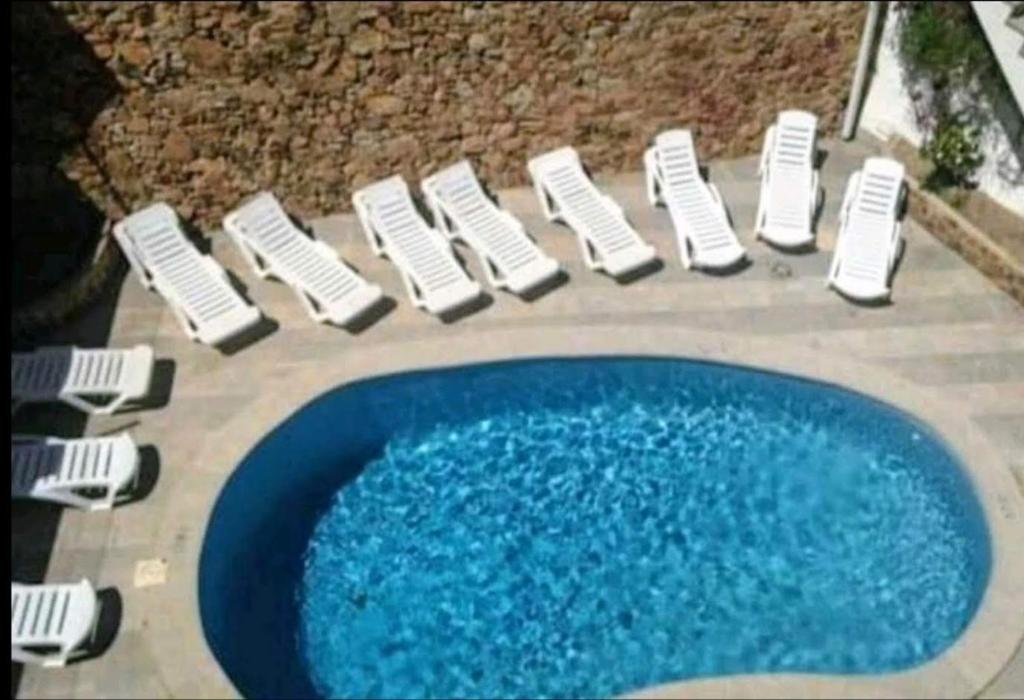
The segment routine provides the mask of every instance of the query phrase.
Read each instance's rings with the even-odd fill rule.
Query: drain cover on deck
[[[162,585],[166,582],[167,564],[166,559],[150,559],[148,560],[141,560],[136,562],[134,574],[134,587],[140,588],[158,585]]]

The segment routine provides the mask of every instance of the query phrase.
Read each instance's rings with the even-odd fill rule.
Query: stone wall
[[[245,2],[171,3],[56,2],[53,6],[86,41],[118,82],[118,92],[85,128],[84,144],[65,153],[62,168],[112,216],[120,216],[119,197],[129,209],[163,198],[205,227],[216,225],[225,211],[256,190],[271,187],[295,214],[306,216],[348,209],[351,191],[363,183],[398,172],[413,184],[430,171],[468,155],[489,184],[500,186],[525,183],[527,157],[563,144],[574,144],[593,172],[639,170],[645,142],[660,129],[675,125],[695,128],[703,158],[757,152],[766,126],[780,108],[807,108],[819,115],[824,133],[834,132],[840,122],[863,20],[864,3],[458,3],[436,2],[294,3]]]

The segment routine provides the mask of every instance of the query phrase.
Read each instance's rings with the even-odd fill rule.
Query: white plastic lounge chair
[[[815,213],[820,205],[822,193],[818,185],[818,173],[814,166],[816,147],[816,116],[805,111],[789,110],[780,113],[776,123],[768,129],[762,150],[759,171],[762,179],[759,204],[755,227],[755,235],[781,247],[800,247],[812,243],[814,239],[812,228]]]
[[[623,210],[613,199],[599,191],[584,171],[577,152],[571,147],[563,147],[535,157],[528,162],[528,169],[543,211],[549,221],[562,221],[576,233],[586,265],[593,270],[603,270],[615,278],[648,265],[657,258],[655,249],[641,238],[626,219]]]
[[[32,352],[11,354],[12,413],[22,404],[61,401],[87,413],[98,414],[111,414],[127,402],[140,399],[148,393],[154,364],[152,347],[139,345],[129,349],[82,349],[71,346],[48,346]]]
[[[381,288],[366,281],[344,263],[329,245],[311,238],[294,224],[271,192],[261,192],[224,218],[223,225],[255,272],[262,278],[270,276],[278,278],[293,289],[314,321],[343,325],[355,319],[384,297]]]
[[[438,231],[428,226],[416,209],[405,181],[399,176],[393,176],[363,188],[354,193],[352,200],[355,210],[375,255],[385,255],[398,267],[410,298],[415,306],[436,314],[441,314],[464,305],[480,296],[482,292],[480,285],[471,279],[455,258],[450,242]]]
[[[47,667],[63,667],[71,657],[81,655],[83,645],[92,638],[98,617],[99,607],[96,593],[89,581],[84,579],[76,584],[30,584],[12,583],[11,634],[12,661],[23,663],[37,663]]]
[[[11,496],[15,498],[46,500],[90,510],[111,509],[118,495],[134,482],[138,472],[139,453],[135,443],[127,433],[109,437],[90,437],[66,440],[54,437],[12,436],[11,463]]]
[[[509,213],[498,208],[482,187],[468,161],[463,160],[424,179],[421,184],[426,200],[434,215],[435,226],[451,239],[461,239],[477,253],[489,281],[494,287],[507,289],[517,294],[530,290],[555,276],[560,270],[558,262],[544,253],[527,235],[521,223]]]
[[[862,169],[854,173],[849,179],[839,218],[840,227],[835,250],[828,276],[828,286],[836,288],[846,296],[865,301],[884,299],[890,295],[890,278],[902,247],[898,217],[905,192],[903,181],[905,167],[892,159],[874,157],[866,159]]]
[[[164,297],[189,337],[202,343],[216,345],[255,325],[261,318],[260,310],[246,302],[230,284],[226,272],[211,256],[201,254],[187,238],[173,209],[165,203],[157,203],[132,214],[114,226],[113,233],[135,273],[148,289],[154,289]]]
[[[658,134],[654,145],[645,151],[644,160],[648,198],[653,207],[662,204],[667,206],[676,233],[682,265],[688,269],[692,267],[715,269],[728,268],[744,258],[745,252],[729,222],[721,196],[713,184],[705,182],[701,176],[691,134],[688,130],[675,129]]]

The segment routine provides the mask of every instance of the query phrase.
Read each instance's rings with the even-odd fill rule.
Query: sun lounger
[[[818,175],[814,162],[816,150],[816,116],[805,111],[789,110],[780,113],[777,121],[767,132],[762,151],[759,170],[762,179],[759,205],[755,227],[755,235],[781,247],[803,247],[814,241],[813,229],[814,217],[821,201],[821,191],[818,185]]]
[[[577,236],[585,263],[592,270],[602,270],[615,277],[632,272],[653,262],[657,257],[655,249],[643,240],[628,222],[621,207],[608,196],[598,190],[586,173],[575,150],[570,147],[564,147],[533,158],[528,162],[528,169],[545,216],[551,221],[560,221],[568,225]]]
[[[383,298],[381,287],[369,283],[345,264],[329,245],[311,238],[294,224],[272,193],[261,192],[224,218],[223,225],[257,275],[263,278],[273,276],[292,288],[314,321],[343,325],[357,318]]]
[[[866,160],[862,168],[850,177],[840,213],[840,226],[834,254],[828,277],[828,285],[835,288],[848,297],[864,301],[884,299],[890,296],[890,280],[902,247],[899,217],[905,193],[903,165],[890,159],[874,157]]]
[[[216,345],[235,336],[257,324],[261,317],[259,310],[245,301],[231,285],[223,268],[210,256],[201,254],[186,237],[175,212],[167,204],[157,203],[132,214],[114,226],[113,233],[135,273],[147,289],[154,289],[165,298],[189,338],[210,345]]]
[[[61,401],[87,413],[110,414],[130,401],[136,401],[148,394],[153,368],[153,351],[149,346],[140,345],[129,349],[82,349],[71,346],[50,346],[31,352],[11,354],[12,413],[22,404]]]
[[[138,471],[139,454],[136,445],[126,432],[116,436],[64,439],[53,437],[13,436],[11,454],[11,498],[45,500],[91,510],[111,509],[118,495],[135,481]]]
[[[93,637],[98,616],[99,607],[96,593],[87,579],[75,584],[11,584],[12,600],[11,625],[12,662],[36,663],[46,667],[64,666],[71,658],[85,651],[82,646]]]
[[[745,257],[745,250],[739,242],[729,221],[723,201],[715,186],[704,181],[700,172],[691,134],[688,130],[676,129],[660,133],[655,140],[655,144],[645,152],[644,159],[648,198],[653,207],[662,204],[667,206],[676,234],[681,261],[685,268],[723,269],[733,266]]]
[[[415,207],[406,183],[400,176],[393,176],[365,187],[354,193],[352,200],[357,215],[374,253],[388,257],[398,268],[410,298],[415,306],[436,314],[443,314],[477,299],[482,293],[481,286],[472,280],[456,259],[450,243],[439,231],[428,226]]]
[[[469,162],[464,160],[423,180],[421,187],[434,216],[435,226],[450,238],[462,240],[477,253],[490,283],[495,287],[507,289],[516,294],[521,294],[553,278],[560,270],[558,262],[544,253],[527,235],[521,223],[509,213],[497,207],[481,186]]]

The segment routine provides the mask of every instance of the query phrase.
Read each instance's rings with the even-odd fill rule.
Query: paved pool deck
[[[63,408],[27,406],[14,419],[15,430],[97,435],[126,428],[145,447],[142,497],[107,513],[89,513],[18,502],[12,512],[12,576],[26,580],[73,581],[88,576],[105,593],[107,608],[120,613],[113,641],[97,656],[61,669],[24,668],[17,693],[24,698],[221,697],[236,695],[204,643],[196,603],[196,564],[208,515],[223,482],[248,448],[295,408],[342,381],[392,370],[513,356],[615,352],[679,354],[797,372],[866,391],[931,421],[975,471],[1002,553],[1011,539],[1024,551],[1024,309],[912,221],[903,224],[907,243],[889,306],[857,306],[824,287],[835,239],[837,211],[848,174],[871,152],[867,144],[825,142],[821,179],[826,192],[816,251],[800,254],[782,253],[752,239],[757,197],[756,157],[711,163],[710,174],[726,202],[752,264],[732,274],[714,275],[681,269],[668,214],[647,205],[639,172],[596,179],[623,207],[638,231],[658,249],[664,266],[625,285],[584,268],[573,233],[544,220],[531,188],[498,191],[500,200],[568,272],[565,282],[530,302],[490,289],[486,304],[448,323],[412,308],[393,265],[372,255],[353,216],[340,214],[309,222],[317,235],[384,290],[392,302],[358,332],[314,324],[286,285],[256,278],[224,234],[211,235],[212,252],[270,319],[260,336],[229,354],[188,341],[164,302],[127,276],[111,304],[61,332],[54,340],[120,346],[149,343],[158,357],[158,398],[151,408],[87,420]],[[1009,554],[986,606],[940,672],[887,686],[819,676],[703,681],[663,692],[713,696],[911,695],[926,690],[953,697],[980,691],[982,698],[1024,697],[1024,653],[1019,646],[1024,595],[1024,555]],[[475,280],[485,280],[476,256],[458,248]]]

